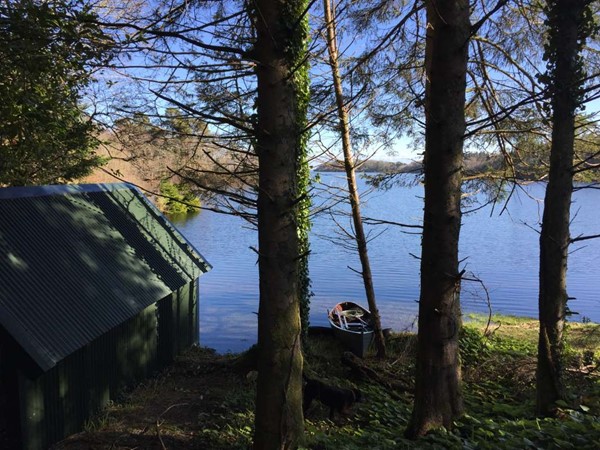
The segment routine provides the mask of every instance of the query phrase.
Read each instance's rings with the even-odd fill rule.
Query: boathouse
[[[0,189],[0,448],[42,449],[81,429],[88,418],[133,383],[151,375],[172,361],[179,352],[198,341],[198,277],[211,268],[203,257],[137,189],[127,184],[25,187]]]

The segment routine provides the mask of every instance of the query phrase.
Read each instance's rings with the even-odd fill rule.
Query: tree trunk
[[[540,329],[539,334],[536,385],[538,414],[545,416],[553,414],[557,402],[565,396],[562,377],[563,333],[568,296],[566,288],[567,263],[570,234],[569,230],[571,197],[573,186],[573,169],[575,114],[579,102],[581,85],[578,54],[579,28],[582,24],[586,2],[582,0],[559,0],[548,2],[551,55],[549,63],[549,88],[552,95],[553,123],[549,179],[544,202],[544,210],[540,237],[539,312]]]
[[[258,95],[257,108],[256,147],[259,160],[258,221],[259,247],[259,274],[260,300],[258,326],[258,372],[254,445],[254,449],[296,449],[303,438],[302,387],[302,359],[298,282],[299,242],[297,226],[298,190],[297,166],[305,117],[302,118],[304,86],[297,78],[297,60],[303,57],[306,46],[307,30],[298,24],[306,2],[294,0],[257,0],[253,5],[255,9],[256,42],[254,51],[257,62],[257,79]]]
[[[410,438],[418,437],[439,426],[450,427],[463,410],[458,338],[461,325],[459,297],[461,278],[458,268],[458,250],[461,215],[460,207],[465,119],[464,113],[468,48],[470,29],[468,0],[431,0],[426,2],[427,8],[426,70],[427,78],[425,106],[426,112],[426,141],[424,162],[425,192],[421,266],[421,292],[419,306],[417,362],[414,407],[406,435]]]
[[[337,110],[344,157],[344,166],[347,180],[351,210],[355,233],[355,238],[361,264],[361,273],[369,308],[374,322],[375,340],[377,351],[377,356],[383,358],[386,352],[380,317],[376,301],[371,269],[368,255],[367,242],[362,222],[360,206],[360,198],[356,181],[353,155],[350,136],[349,113],[344,99],[341,78],[339,71],[337,41],[335,20],[333,12],[332,0],[324,0],[324,7],[327,30],[327,45],[335,92]]]

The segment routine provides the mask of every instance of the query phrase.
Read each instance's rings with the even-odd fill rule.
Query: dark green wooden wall
[[[22,442],[25,449],[43,449],[69,435],[80,431],[90,416],[106,405],[109,400],[114,399],[125,387],[150,376],[171,362],[183,350],[198,342],[198,293],[197,280],[184,286],[171,295],[144,310],[140,314],[107,333],[92,343],[70,355],[49,371],[39,376],[32,376],[28,371],[18,370],[19,406]]]

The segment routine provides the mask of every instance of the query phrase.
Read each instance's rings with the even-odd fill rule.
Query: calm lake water
[[[503,214],[499,215],[502,205],[494,209],[489,206],[463,216],[460,251],[463,268],[483,281],[489,294],[493,312],[535,317],[537,313],[538,269],[538,231],[541,220],[544,190],[544,184],[533,184],[516,190]],[[256,342],[256,312],[258,308],[258,271],[256,254],[250,247],[257,247],[257,233],[239,218],[205,211],[187,220],[176,222],[177,226],[215,268],[200,278],[200,343],[222,352],[243,350]],[[372,236],[379,235],[370,242],[369,250],[378,305],[384,326],[399,330],[411,329],[416,322],[419,293],[419,262],[413,255],[420,255],[420,235],[408,234],[398,227],[381,225],[368,228]],[[311,325],[327,325],[326,309],[341,301],[350,299],[366,305],[364,290],[359,276],[347,267],[360,268],[358,255],[330,241],[338,229],[327,213],[315,217],[311,238],[310,276],[312,281]],[[580,313],[572,319],[580,320],[584,317],[600,323],[600,240],[589,240],[573,245],[569,259],[568,294],[576,298],[569,305],[572,310]],[[422,218],[423,188],[419,185],[372,192],[363,206],[363,216],[403,223],[419,224]],[[600,191],[582,190],[574,193],[572,236],[600,233]],[[461,299],[463,312],[488,312],[486,293],[480,283],[464,281]],[[329,184],[343,185],[346,181],[338,174],[322,174],[322,179]],[[337,218],[344,223],[348,223],[346,218]]]

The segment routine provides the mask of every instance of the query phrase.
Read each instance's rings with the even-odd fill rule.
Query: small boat
[[[350,351],[361,358],[365,356],[374,336],[374,329],[371,318],[371,314],[368,310],[353,302],[347,301],[335,305],[328,313],[328,318],[334,334]]]

